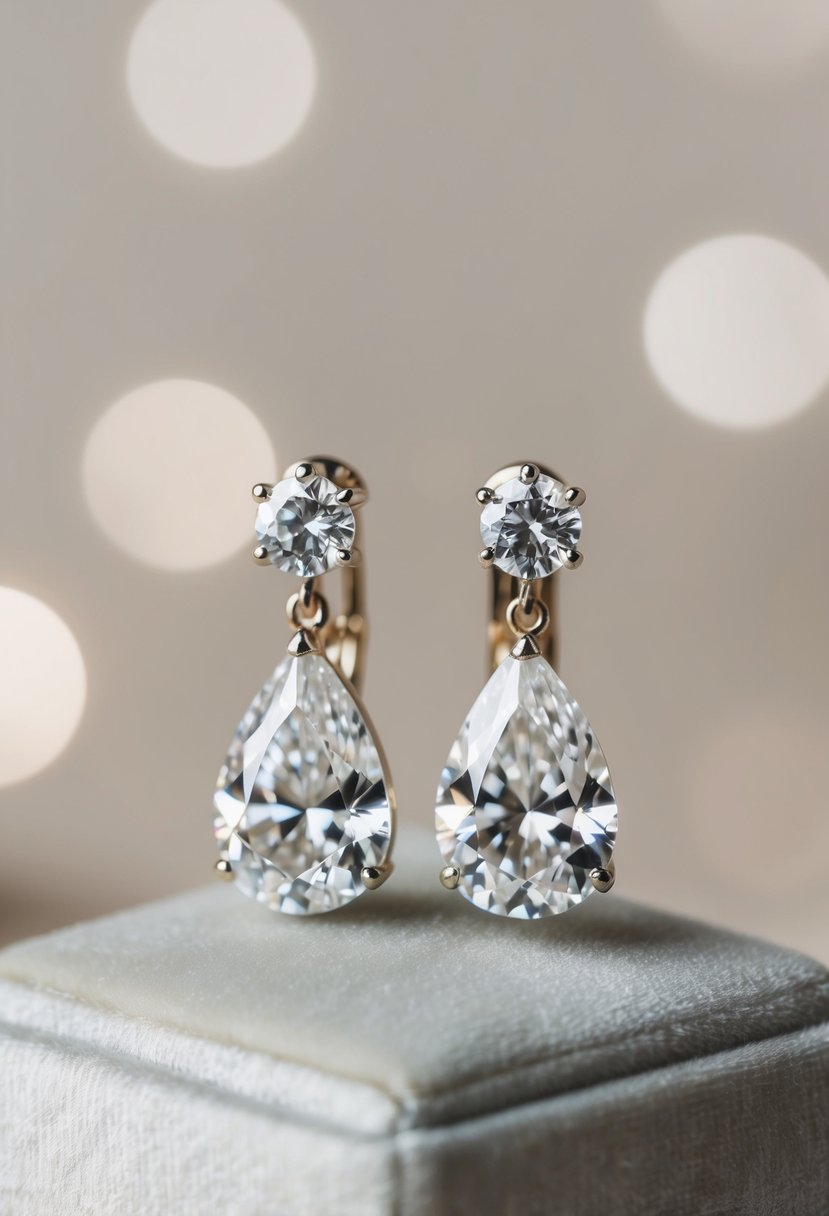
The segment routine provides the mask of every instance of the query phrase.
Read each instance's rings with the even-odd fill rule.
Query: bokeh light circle
[[[129,94],[139,117],[154,137],[169,150],[188,161],[213,168],[235,168],[264,160],[288,144],[305,121],[315,93],[316,71],[313,49],[302,25],[281,0],[155,0],[144,13],[132,37],[128,53],[127,74]]]
[[[826,50],[829,43],[829,7],[824,0],[654,0],[657,9],[680,40],[702,58],[730,72],[736,71],[765,76],[776,75],[804,67]]]
[[[814,400],[829,380],[829,279],[813,261],[793,246],[764,235],[737,234],[710,239],[685,251],[661,273],[647,300],[643,325],[645,349],[652,371],[672,399],[691,413],[716,425],[738,428],[762,427],[785,421]]]
[[[63,751],[76,729],[84,710],[87,683],[84,661],[75,637],[61,617],[44,602],[20,590],[0,586],[0,786],[16,783],[44,769]]]
[[[88,437],[83,462],[83,483],[90,512],[111,541],[133,557],[154,566],[175,570],[190,570],[213,565],[233,555],[246,541],[254,546],[251,486],[258,481],[275,479],[276,459],[268,436],[260,420],[240,400],[214,385],[192,380],[165,380],[144,385],[121,398],[101,416]]]

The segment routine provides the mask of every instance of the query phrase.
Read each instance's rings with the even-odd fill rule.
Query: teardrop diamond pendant
[[[466,717],[442,772],[436,796],[436,836],[445,863],[440,876],[445,887],[458,890],[474,905],[493,914],[519,919],[536,919],[566,911],[596,891],[608,892],[616,876],[612,857],[617,833],[617,806],[605,758],[587,717],[553,669],[555,571],[578,568],[583,556],[573,547],[580,537],[584,490],[566,485],[538,465],[528,463],[501,469],[476,494],[482,507],[481,532],[486,545],[479,559],[492,572],[493,612],[489,633],[493,673]]]
[[[254,699],[238,727],[218,778],[214,801],[214,833],[220,853],[217,872],[235,881],[240,890],[273,910],[300,916],[329,912],[380,886],[390,874],[395,808],[393,790],[381,748],[349,676],[360,677],[359,663],[366,634],[357,550],[338,547],[355,536],[353,509],[364,501],[365,492],[354,471],[326,457],[293,467],[279,486],[255,485],[254,497],[260,504],[256,535],[264,542],[255,552],[256,561],[308,576],[288,602],[288,616],[296,630],[285,656]],[[328,606],[314,579],[335,565],[342,568],[345,610],[330,624]]]
[[[436,801],[438,844],[447,863],[458,870],[458,889],[476,906],[499,915],[530,919],[567,911],[594,890],[590,872],[610,865],[617,827],[616,805],[605,758],[585,715],[545,658],[537,651],[527,659],[510,654],[500,663],[473,705],[453,745],[442,774]]]
[[[230,862],[240,889],[278,911],[305,914],[328,911],[352,901],[363,890],[362,871],[382,868],[387,859],[391,840],[390,784],[376,743],[356,698],[323,654],[312,652],[285,658],[254,699],[237,730],[219,776],[215,798],[215,834],[220,849]]]

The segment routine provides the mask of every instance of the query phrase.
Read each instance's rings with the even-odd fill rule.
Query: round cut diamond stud
[[[261,502],[256,515],[255,530],[266,560],[283,571],[305,578],[321,575],[342,562],[342,554],[351,551],[355,535],[355,522],[353,510],[339,499],[340,489],[334,482],[324,477],[315,475],[304,480],[290,476],[274,486],[265,501]]]
[[[581,515],[576,505],[567,497],[569,488],[551,476],[539,473],[530,480],[523,477],[512,478],[496,488],[485,503],[481,515],[481,535],[486,548],[484,552],[492,555],[492,563],[508,574],[523,580],[533,580],[548,576],[564,565],[575,565],[579,557],[576,547],[581,531]],[[532,466],[525,466],[533,472]]]

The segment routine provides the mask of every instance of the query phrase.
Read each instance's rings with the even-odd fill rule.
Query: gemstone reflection
[[[214,829],[219,849],[230,860],[238,887],[274,910],[300,915],[326,912],[349,903],[365,890],[360,874],[364,867],[380,867],[389,853],[391,838],[391,783],[361,708],[332,665],[319,653],[285,658],[255,698],[239,726],[216,784]]]
[[[498,667],[474,703],[449,754],[437,792],[436,813],[438,843],[446,863],[460,869],[459,889],[474,905],[498,915],[532,919],[565,911],[593,893],[590,871],[610,862],[617,830],[617,809],[605,758],[584,713],[542,655],[520,660],[510,655]]]
[[[352,548],[356,526],[352,509],[338,501],[339,487],[326,477],[315,476],[301,483],[296,477],[286,478],[274,486],[268,498],[258,508],[255,525],[256,536],[267,552],[268,560],[281,570],[304,578],[321,575],[336,565],[338,550]]]
[[[563,565],[565,552],[575,548],[581,533],[581,516],[579,510],[566,500],[567,487],[552,477],[541,473],[530,485],[517,478],[511,479],[498,487],[492,500],[484,506],[481,515],[481,535],[485,546],[493,548],[495,565],[509,574],[525,580],[532,580],[548,576]]]

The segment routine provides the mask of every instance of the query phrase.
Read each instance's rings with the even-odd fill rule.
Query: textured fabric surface
[[[339,914],[304,922],[273,916],[222,885],[13,946],[0,955],[0,1017],[3,1021],[0,1166],[1,1209],[21,1216],[73,1212],[370,1213],[468,1212],[541,1213],[826,1213],[829,1188],[829,977],[817,963],[775,947],[634,906],[610,894],[548,923],[519,925],[484,916],[437,885],[438,855],[429,839],[403,837],[395,876],[387,887]]]

